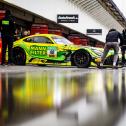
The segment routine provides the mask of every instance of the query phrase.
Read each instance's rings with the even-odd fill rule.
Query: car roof
[[[50,37],[54,36],[53,37],[57,36],[58,37],[64,37],[59,35],[53,34],[33,34],[35,35],[31,35],[27,36],[15,41],[16,43],[16,41],[20,41],[26,39],[30,37],[41,36]]]
[[[63,37],[55,34],[35,34],[33,35],[27,36],[27,37],[40,36],[45,36],[49,37],[56,36]]]

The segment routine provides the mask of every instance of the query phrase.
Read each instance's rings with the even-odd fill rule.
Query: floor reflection
[[[2,96],[1,101],[2,99],[2,106],[1,104],[2,109],[2,113],[4,118],[7,123],[9,123],[26,119],[34,117],[49,111],[53,109],[65,106],[79,98],[81,95],[82,86],[84,86],[84,80],[82,80],[86,77],[76,75],[72,76],[72,72],[71,71],[66,72],[66,71],[60,74],[56,71],[49,72],[45,71],[44,72],[35,74],[37,73],[28,73],[30,72],[25,73],[13,74],[9,73],[1,74],[1,82]]]
[[[126,100],[126,96],[125,81],[126,81],[125,78],[126,74],[125,76],[125,71],[121,70],[121,71],[114,70],[113,72],[112,70],[112,82],[110,87],[108,80],[107,82],[106,80],[108,79],[104,79],[105,81],[104,80],[105,84],[105,89],[106,97],[108,105],[113,107],[119,105],[125,106]],[[107,78],[106,76],[105,74],[105,78]],[[107,72],[106,74],[108,74]]]
[[[108,105],[109,106],[110,106],[114,107],[118,105],[119,101],[119,72],[117,70],[113,70],[115,71],[112,71],[111,76],[109,74],[109,78],[110,76],[112,80],[111,84],[111,88],[110,85],[109,81],[106,81],[107,79],[103,79],[106,80],[104,81],[105,83],[105,88],[106,98]],[[105,78],[107,78],[107,75],[105,75]],[[107,74],[109,73],[104,73]]]
[[[32,72],[16,73],[2,73],[0,76],[0,121],[1,125],[7,125],[16,123],[16,125],[31,119],[42,116],[49,112],[54,111],[57,113],[57,118],[61,117],[61,114],[67,117],[75,117],[79,123],[76,125],[93,126],[111,126],[115,124],[121,117],[125,108],[126,98],[125,84],[126,80],[125,81],[126,73],[122,68],[118,70],[113,70],[93,71],[81,73],[81,71],[58,71],[54,70],[50,71],[45,71],[37,73]],[[90,116],[94,112],[95,116]],[[76,108],[72,106],[75,104]],[[86,117],[83,115],[86,114]],[[81,100],[81,105],[80,103]]]

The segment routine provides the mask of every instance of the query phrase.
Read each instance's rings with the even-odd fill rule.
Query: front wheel
[[[16,47],[18,48],[14,48],[13,51],[13,63],[16,65],[25,65],[26,61],[26,55],[24,50],[20,48]]]
[[[75,65],[80,68],[86,68],[90,66],[91,61],[91,57],[90,54],[85,50],[81,49],[76,51],[75,50],[73,58],[74,62]]]

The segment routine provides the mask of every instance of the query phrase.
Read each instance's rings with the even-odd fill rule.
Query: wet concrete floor
[[[27,66],[23,67],[14,67],[0,68],[1,71],[0,76],[0,126],[62,126],[122,126],[126,125],[125,117],[126,117],[125,107],[126,105],[126,68],[112,69],[105,69],[101,70],[96,68],[94,69],[86,69],[58,67],[59,68],[51,67],[44,67],[42,68],[38,67]]]

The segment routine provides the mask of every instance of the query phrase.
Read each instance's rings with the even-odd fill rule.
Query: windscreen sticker
[[[57,48],[55,47],[48,47],[48,49],[47,53],[48,57],[57,57]]]

